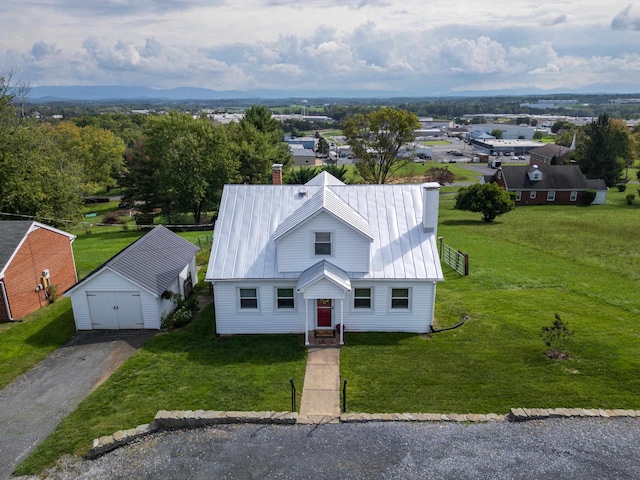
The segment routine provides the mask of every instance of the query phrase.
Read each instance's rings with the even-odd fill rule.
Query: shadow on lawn
[[[39,348],[50,347],[57,347],[67,342],[72,338],[75,331],[75,326],[70,301],[67,306],[51,305],[35,313],[38,315],[45,315],[45,312],[52,312],[53,319],[47,323],[44,327],[39,329],[25,340],[26,344]]]
[[[303,335],[236,335],[219,337],[215,335],[215,323],[212,305],[207,305],[190,324],[178,330],[158,335],[150,340],[144,345],[143,349],[156,355],[186,353],[191,361],[213,365],[243,364],[266,365],[302,361],[306,359],[307,349],[303,346]]]

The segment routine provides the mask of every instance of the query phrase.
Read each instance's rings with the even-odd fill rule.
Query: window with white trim
[[[354,292],[353,296],[354,300],[353,307],[355,309],[371,309],[372,289],[370,288],[354,288]]]
[[[575,201],[577,200],[577,191],[571,191],[570,196],[570,201],[574,202]]]
[[[294,288],[276,288],[276,305],[278,309],[294,309],[295,305]]]
[[[319,255],[328,256],[332,255],[332,236],[331,232],[314,232],[314,251],[315,255]]]
[[[410,300],[410,288],[391,288],[391,309],[408,309]]]
[[[239,288],[239,303],[241,309],[258,309],[258,303],[257,288]]]
[[[516,191],[516,201],[520,201],[522,196],[522,192],[520,191]]]
[[[551,202],[555,201],[556,192],[554,191],[549,191],[547,194],[547,201]]]
[[[536,191],[530,191],[530,199],[535,199],[536,197]]]

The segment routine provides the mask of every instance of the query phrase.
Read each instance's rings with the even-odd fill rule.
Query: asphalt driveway
[[[573,418],[515,423],[462,424],[454,423],[382,423],[303,425],[230,425],[153,434],[93,461],[66,458],[63,469],[48,472],[42,477],[59,480],[84,479],[144,479],[148,480],[231,479],[460,479],[551,479],[640,479],[640,418],[599,419]]]
[[[17,465],[42,441],[54,430],[63,417],[71,413],[88,394],[103,382],[138,348],[155,332],[137,331],[112,332],[102,331],[80,332],[66,345],[55,351],[34,368],[0,391],[0,479],[8,478]]]

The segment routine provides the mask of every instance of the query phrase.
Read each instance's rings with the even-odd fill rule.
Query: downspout
[[[8,316],[8,320],[11,321],[13,320],[11,313],[10,307],[9,305],[6,291],[4,281],[0,281],[0,290],[1,290],[5,306],[6,311]]]

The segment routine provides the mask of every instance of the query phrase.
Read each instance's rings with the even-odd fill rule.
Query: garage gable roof
[[[167,289],[180,273],[192,260],[199,248],[190,242],[177,235],[162,225],[158,225],[140,238],[99,267],[68,291],[69,293],[74,290],[80,285],[106,268],[110,269],[159,297]]]

